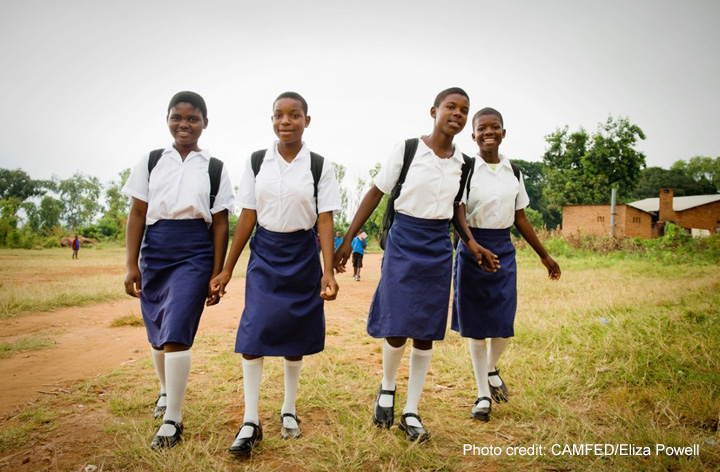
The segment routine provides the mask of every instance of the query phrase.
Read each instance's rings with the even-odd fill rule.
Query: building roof
[[[679,196],[673,196],[673,211],[677,212],[700,206],[718,201],[720,201],[720,194],[715,195]],[[646,212],[659,212],[660,200],[659,198],[647,198],[645,199],[629,203],[628,205]]]

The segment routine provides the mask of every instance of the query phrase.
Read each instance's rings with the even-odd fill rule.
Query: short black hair
[[[462,89],[458,87],[453,87],[442,91],[436,96],[433,107],[438,107],[447,96],[454,94],[458,94],[466,97],[469,102],[469,97],[467,93]]]
[[[188,103],[197,109],[201,111],[204,120],[207,121],[207,109],[206,104],[203,98],[198,94],[194,92],[188,91],[182,91],[175,94],[170,101],[168,108],[168,116],[171,109],[179,103]]]
[[[306,117],[308,114],[308,105],[305,99],[298,93],[290,91],[282,93],[277,97],[273,103],[273,105],[279,100],[284,98],[288,98],[296,100],[301,102],[303,111]]]
[[[504,127],[504,123],[503,118],[500,112],[493,108],[489,107],[485,107],[478,111],[472,118],[473,128],[475,124],[475,120],[481,116],[485,116],[490,115],[497,116],[500,120],[502,126]]]

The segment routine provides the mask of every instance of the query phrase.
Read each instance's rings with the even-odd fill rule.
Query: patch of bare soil
[[[125,300],[33,314],[0,321],[0,343],[34,335],[48,336],[54,343],[52,347],[40,351],[22,352],[0,360],[0,430],[19,412],[43,399],[50,399],[53,409],[65,412],[53,422],[57,423],[51,435],[35,437],[27,446],[0,454],[0,470],[11,470],[15,472],[49,470],[82,470],[101,448],[114,448],[115,436],[105,431],[104,426],[109,420],[109,412],[99,407],[84,408],[70,404],[60,394],[71,391],[80,381],[110,372],[127,363],[150,355],[145,329],[134,327],[111,328],[110,323],[117,318],[131,314],[140,315],[139,300],[129,298]],[[342,330],[343,323],[354,324],[365,319],[372,295],[379,279],[381,254],[366,254],[361,281],[355,281],[349,264],[347,273],[335,275],[340,287],[338,300],[325,304],[328,324]],[[225,333],[236,330],[242,310],[244,295],[244,279],[236,277],[228,287],[228,293],[218,306],[205,309],[199,328],[199,334]],[[325,339],[328,345],[342,342],[342,337],[329,336]]]

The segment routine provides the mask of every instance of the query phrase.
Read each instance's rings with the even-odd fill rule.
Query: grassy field
[[[194,470],[393,471],[405,470],[652,471],[720,471],[720,267],[716,265],[671,265],[637,260],[612,260],[602,257],[558,258],[564,273],[559,283],[549,282],[536,257],[523,250],[519,255],[519,304],[515,336],[499,365],[512,394],[509,403],[494,406],[491,422],[483,423],[470,419],[469,413],[476,391],[465,341],[452,331],[436,347],[419,410],[433,438],[424,445],[409,445],[396,427],[386,432],[371,426],[370,414],[381,372],[380,342],[366,336],[364,315],[371,300],[360,302],[357,317],[333,316],[334,306],[328,305],[327,346],[323,353],[305,358],[298,401],[304,436],[295,442],[280,439],[278,414],[283,398],[282,360],[266,359],[259,408],[266,436],[251,460],[235,461],[226,452],[242,416],[242,379],[238,356],[231,352],[235,333],[199,336],[193,349],[193,369],[185,403],[186,436],[182,445],[166,453],[153,453],[147,446],[156,424],[149,418],[157,382],[148,358],[85,382],[54,404],[49,400],[7,419],[0,433],[0,454],[6,456],[31,444],[34,436],[55,434],[61,416],[78,404],[101,423],[105,435],[113,438],[112,447],[89,451],[87,456],[103,470]],[[57,283],[74,263],[68,253],[8,251],[0,252],[4,317],[15,316],[28,309],[9,303],[15,282],[8,274],[18,273],[35,282],[41,272],[49,275],[36,284],[35,306],[62,303],[65,289],[77,291],[70,304],[123,296],[115,286],[124,274],[122,250],[97,251],[97,260],[85,262],[107,268],[107,282],[88,280],[80,270],[71,286]],[[407,353],[399,374],[397,406],[402,409],[407,381]],[[675,447],[697,446],[698,455],[657,452],[657,445]],[[600,445],[600,453],[578,449],[585,444]],[[607,445],[623,445],[623,450],[612,454]],[[84,300],[84,287],[93,289]],[[377,275],[363,273],[364,280]]]

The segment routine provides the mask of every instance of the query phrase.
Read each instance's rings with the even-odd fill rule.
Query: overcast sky
[[[298,91],[308,99],[312,121],[304,136],[311,149],[347,167],[350,180],[362,175],[377,162],[383,162],[396,142],[432,131],[430,108],[438,91],[456,85],[469,92],[472,112],[489,105],[503,112],[507,136],[500,150],[510,158],[540,161],[546,147],[544,136],[564,126],[592,132],[610,116],[626,116],[648,135],[638,148],[647,155],[647,165],[664,167],[696,155],[720,156],[720,2],[715,0],[495,1],[475,0],[433,1],[209,1],[1,0],[0,5],[0,103],[0,167],[25,169],[33,179],[67,178],[77,171],[96,176],[106,183],[148,151],[172,143],[165,121],[168,101],[175,92],[189,89],[205,96],[210,122],[199,144],[228,164],[234,184],[239,183],[244,161],[251,151],[268,146],[274,138],[269,120],[274,97],[286,90]],[[465,153],[476,153],[469,124],[455,140]]]

